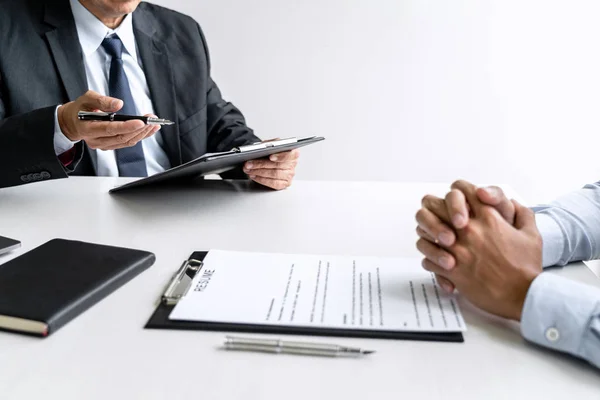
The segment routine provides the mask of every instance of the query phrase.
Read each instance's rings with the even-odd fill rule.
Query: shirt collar
[[[71,7],[83,53],[88,56],[94,53],[100,46],[103,40],[112,33],[117,33],[124,46],[124,50],[137,59],[137,54],[131,14],[126,15],[120,26],[113,30],[106,26],[90,12],[77,0],[70,0]]]

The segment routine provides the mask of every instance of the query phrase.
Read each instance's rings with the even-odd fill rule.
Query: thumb
[[[515,228],[519,230],[532,231],[536,231],[535,213],[529,208],[525,207],[519,203],[515,200],[511,200],[515,208]]]
[[[515,216],[515,206],[506,196],[501,188],[494,186],[490,186],[485,188],[478,188],[476,192],[478,199],[483,203],[491,206],[495,208],[509,224],[513,225]]]
[[[80,105],[83,110],[98,110],[106,112],[115,112],[119,110],[123,107],[123,101],[118,99],[102,95],[93,91],[89,91],[79,98]]]

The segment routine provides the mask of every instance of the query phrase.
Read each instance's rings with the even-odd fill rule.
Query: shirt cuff
[[[564,234],[559,224],[550,215],[536,213],[535,216],[536,220],[536,224],[542,238],[543,246],[543,252],[542,257],[543,267],[547,267],[557,265],[562,255],[564,247]]]
[[[594,314],[600,294],[596,288],[583,284],[546,272],[539,275],[532,283],[528,291],[522,313],[521,322],[521,332],[524,338],[539,345],[581,357],[585,351],[584,345],[590,319]]]
[[[64,135],[60,128],[58,120],[58,108],[61,106],[58,106],[55,111],[54,122],[55,120],[54,139],[54,144],[55,154],[58,156],[68,151],[73,148],[78,141],[73,142]]]

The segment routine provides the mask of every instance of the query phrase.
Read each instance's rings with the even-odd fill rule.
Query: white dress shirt
[[[525,338],[540,345],[577,356],[600,368],[600,289],[548,273],[542,273],[533,282],[528,292],[522,313],[521,324],[521,332]],[[536,208],[536,224],[543,240],[543,266],[564,265],[573,261],[595,259],[600,258],[600,181],[561,197],[547,206]]]
[[[72,10],[83,55],[88,88],[103,95],[109,95],[108,83],[111,58],[101,45],[102,41],[111,34],[116,33],[123,43],[123,66],[128,79],[137,115],[154,114],[153,107],[148,86],[138,53],[133,29],[132,16],[128,14],[117,29],[113,30],[107,27],[90,12],[77,0],[70,0]],[[160,131],[154,135],[142,141],[148,175],[152,175],[170,168],[170,163],[167,155],[163,149],[163,140]],[[92,156],[97,158],[97,176],[118,176],[118,170],[114,150],[107,151],[97,150],[92,152]],[[60,130],[56,112],[55,119],[54,145],[57,156],[72,148],[76,142],[70,141]]]

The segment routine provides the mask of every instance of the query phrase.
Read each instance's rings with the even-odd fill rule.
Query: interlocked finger
[[[450,270],[455,267],[456,263],[454,256],[443,249],[427,240],[421,238],[418,240],[416,245],[418,250],[429,260],[441,268],[445,270]]]

